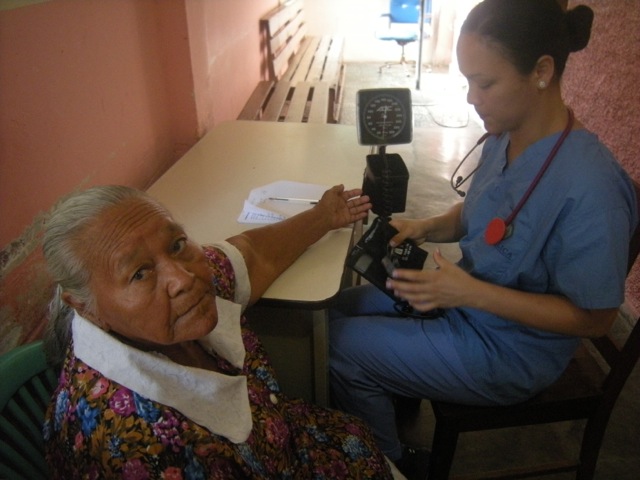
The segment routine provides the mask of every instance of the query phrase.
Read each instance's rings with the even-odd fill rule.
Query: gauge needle
[[[387,136],[386,135],[387,114],[388,108],[388,107],[384,106],[386,107],[382,107],[383,111],[383,128],[382,133],[383,131],[383,137]]]

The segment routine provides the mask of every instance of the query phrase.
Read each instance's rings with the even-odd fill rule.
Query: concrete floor
[[[402,214],[410,217],[431,215],[441,211],[460,198],[449,187],[449,178],[458,162],[484,131],[465,101],[466,89],[463,79],[445,73],[423,71],[420,90],[415,90],[416,80],[411,68],[409,77],[401,66],[395,66],[378,73],[378,65],[367,63],[348,63],[340,123],[355,124],[356,112],[355,101],[357,89],[378,87],[404,87],[412,89],[414,124],[414,136],[412,144],[388,147],[388,152],[401,154],[410,172],[407,211]],[[464,434],[460,438],[452,471],[453,475],[542,461],[547,462],[577,454],[583,422],[568,422],[551,427],[546,426]],[[640,365],[636,367],[614,409],[600,453],[596,475],[596,480],[640,480]],[[433,430],[433,418],[429,403],[423,400],[418,417],[410,420],[401,426],[402,437],[408,445],[430,447]],[[454,260],[460,253],[454,244],[441,249],[446,256]],[[624,335],[632,320],[621,318],[616,326]],[[574,478],[570,473],[545,478],[560,480]],[[468,163],[474,164],[472,156]]]

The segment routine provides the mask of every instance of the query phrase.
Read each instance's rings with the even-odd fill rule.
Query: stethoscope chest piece
[[[504,219],[498,218],[493,218],[487,226],[485,233],[485,240],[487,244],[492,245],[496,245],[504,239],[510,236],[512,232],[512,225],[506,223]]]
[[[499,218],[494,218],[487,226],[485,233],[485,240],[488,245],[496,245],[511,235],[513,228],[513,221],[518,213],[524,205],[533,191],[540,181],[543,175],[573,127],[574,119],[572,109],[568,109],[568,119],[565,127],[536,176],[525,193],[506,220]],[[465,181],[456,181],[457,186]]]

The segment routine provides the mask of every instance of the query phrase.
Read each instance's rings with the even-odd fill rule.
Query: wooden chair
[[[609,336],[593,339],[586,339],[559,380],[539,395],[526,402],[512,406],[490,407],[467,406],[438,401],[431,401],[436,422],[432,445],[428,480],[448,479],[460,433],[578,420],[586,420],[578,460],[550,463],[532,467],[522,466],[506,470],[464,476],[465,479],[515,479],[575,471],[577,480],[585,480],[593,478],[602,441],[612,410],[621,391],[640,356],[640,320],[635,325],[623,345],[619,348]],[[632,267],[640,251],[640,226],[632,236],[629,253],[628,270]],[[605,372],[598,361],[597,356],[609,366],[609,372]],[[636,192],[640,201],[639,187],[636,183]]]
[[[0,383],[2,387],[0,393],[0,478],[37,480],[49,478],[47,466],[44,457],[44,443],[42,429],[45,411],[51,399],[51,395],[57,384],[57,376],[53,368],[47,365],[41,341],[20,346],[0,357]]]

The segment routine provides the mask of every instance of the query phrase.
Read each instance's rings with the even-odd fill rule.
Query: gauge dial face
[[[412,135],[411,100],[409,89],[372,89],[358,91],[359,140],[361,144],[372,145],[382,145],[402,143],[410,143]]]
[[[381,139],[386,139],[395,137],[401,132],[406,122],[406,113],[403,107],[395,97],[385,94],[372,98],[365,107],[364,116],[364,123],[368,132],[375,137]]]

